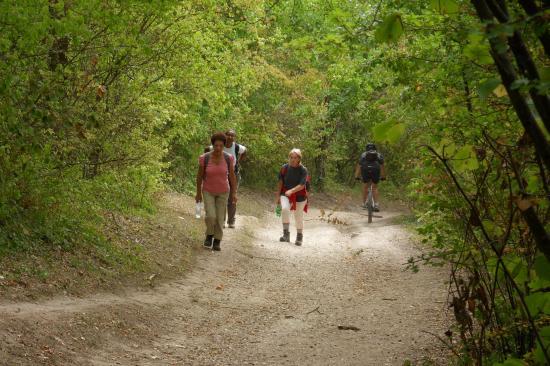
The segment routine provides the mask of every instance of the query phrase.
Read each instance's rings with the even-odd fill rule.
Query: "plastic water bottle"
[[[281,205],[277,205],[275,211],[276,216],[279,217],[281,216]]]
[[[202,202],[197,202],[195,208],[195,217],[196,219],[200,219],[201,218]]]

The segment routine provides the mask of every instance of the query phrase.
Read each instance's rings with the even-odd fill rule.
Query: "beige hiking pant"
[[[307,201],[301,202],[296,202],[296,210],[294,211],[294,215],[295,219],[296,229],[302,230],[304,226],[304,207]],[[291,209],[290,211],[291,205],[289,199],[285,196],[281,196],[280,200],[281,202],[281,206],[282,220],[283,224],[290,224],[290,215]]]
[[[218,194],[213,194],[203,191],[203,197],[205,212],[206,235],[213,235],[214,239],[221,240],[223,236],[223,230],[228,200],[229,192]]]

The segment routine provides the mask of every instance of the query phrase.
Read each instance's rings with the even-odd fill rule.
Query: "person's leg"
[[[207,192],[203,192],[203,199],[205,212],[206,234],[206,238],[204,244],[206,246],[211,246],[215,231],[216,213],[215,196]]]
[[[232,203],[231,200],[228,200],[227,205],[227,223],[230,228],[234,227],[236,210],[236,204]]]
[[[373,194],[374,203],[377,204],[378,204],[379,200],[379,193],[377,188],[377,184],[373,182],[372,186]]]
[[[304,216],[304,207],[306,203],[306,201],[302,201],[304,202],[297,202],[296,206],[296,210],[294,213],[297,231],[297,235],[295,244],[298,245],[302,245],[303,239]]]
[[[379,183],[380,179],[380,169],[379,167],[373,171],[373,177],[372,175],[373,185],[373,193],[374,207],[376,211],[379,211],[379,192],[377,188],[377,184]]]
[[[236,203],[232,203],[229,199],[227,202],[227,221],[228,227],[233,228],[234,228],[235,222],[235,218],[237,206]],[[241,176],[237,175],[237,190],[238,190],[240,183],[240,177]]]
[[[371,181],[363,181],[363,199],[362,204],[365,205],[368,197],[368,193],[370,182]]]
[[[213,250],[220,250],[220,243],[222,239],[223,235],[223,229],[225,218],[227,206],[227,202],[229,193],[220,194],[215,196],[215,213],[216,215],[214,227],[214,231]]]
[[[289,242],[290,240],[289,224],[290,222],[290,202],[287,196],[281,196],[281,209],[283,228],[283,235],[280,239],[280,241],[284,241]]]
[[[214,233],[214,239],[221,240],[223,236],[223,232],[224,220],[226,212],[227,207],[228,193],[220,194],[215,196],[215,212],[216,218],[215,216]]]

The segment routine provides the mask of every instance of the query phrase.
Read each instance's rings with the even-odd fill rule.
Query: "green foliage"
[[[401,15],[397,13],[386,16],[378,27],[376,31],[375,36],[376,40],[380,42],[396,42],[402,35],[404,31],[404,27],[402,22]]]
[[[544,95],[550,87],[547,57],[539,41],[540,20],[525,15],[520,5],[509,2],[509,22],[480,22],[470,2],[453,0],[367,2],[363,1],[330,2],[317,0],[249,1],[66,1],[5,1],[0,16],[0,183],[0,253],[57,245],[68,249],[76,245],[102,245],[98,232],[103,217],[111,211],[149,213],[155,210],[155,193],[168,187],[187,192],[193,191],[198,158],[213,131],[233,128],[249,152],[242,166],[243,185],[266,187],[274,185],[278,169],[294,146],[302,149],[316,189],[350,187],[356,162],[367,141],[375,141],[386,156],[386,167],[393,192],[404,192],[416,211],[418,231],[431,250],[420,259],[410,259],[411,268],[418,269],[418,262],[452,266],[452,295],[460,337],[456,351],[466,362],[485,364],[543,364],[547,345],[550,268],[519,205],[529,205],[540,223],[549,223],[548,171],[535,152],[506,90],[519,90],[535,119],[544,122],[533,99],[534,91]],[[518,77],[506,87],[491,54],[491,40],[512,59],[508,38],[519,30],[541,79],[531,80],[518,63],[512,65]]]
[[[452,0],[430,0],[430,4],[433,9],[442,14],[454,14],[458,13],[459,7],[458,3],[456,1]]]

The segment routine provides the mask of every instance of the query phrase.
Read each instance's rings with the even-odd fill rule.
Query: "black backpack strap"
[[[240,145],[237,143],[235,143],[235,153],[237,157],[238,157],[238,156],[240,149]]]

